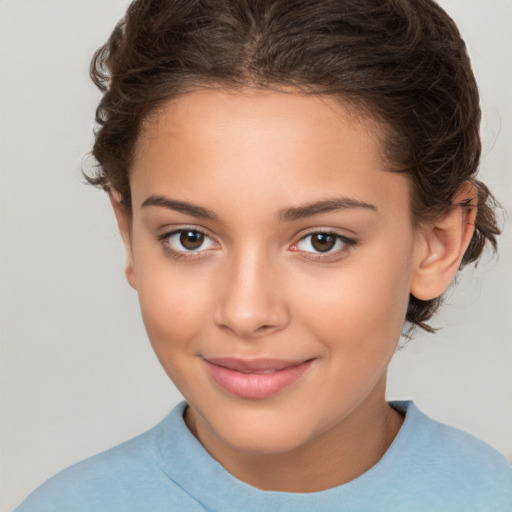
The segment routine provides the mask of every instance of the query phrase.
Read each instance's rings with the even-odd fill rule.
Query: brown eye
[[[162,247],[166,253],[176,256],[192,257],[201,255],[201,253],[206,253],[212,249],[218,248],[218,245],[205,233],[200,230],[188,228],[182,228],[171,232],[160,235],[158,238]]]
[[[334,232],[322,231],[312,232],[302,237],[300,241],[294,246],[293,250],[298,250],[304,253],[308,253],[311,255],[316,255],[317,258],[330,256],[341,255],[351,247],[356,245],[356,240]]]
[[[203,244],[204,240],[204,234],[198,231],[186,230],[181,231],[179,238],[180,243],[185,249],[190,250],[195,250],[199,248]]]
[[[331,250],[335,246],[336,242],[336,236],[326,233],[316,233],[311,236],[311,244],[314,249],[320,252],[327,252]]]

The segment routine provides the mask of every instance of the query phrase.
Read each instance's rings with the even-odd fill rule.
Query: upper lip
[[[263,359],[252,359],[226,358],[211,358],[209,357],[204,359],[210,363],[229,369],[245,373],[267,372],[278,371],[287,368],[297,366],[310,360],[308,359],[294,360],[272,359],[267,358]]]

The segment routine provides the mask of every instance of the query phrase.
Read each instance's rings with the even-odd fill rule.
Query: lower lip
[[[313,360],[306,361],[295,366],[291,366],[271,373],[244,373],[217,365],[205,360],[204,361],[208,372],[213,381],[224,390],[233,395],[241,398],[252,399],[261,399],[269,397],[279,392],[299,379],[307,370],[312,365]]]

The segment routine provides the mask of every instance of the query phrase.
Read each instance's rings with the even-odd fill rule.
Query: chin
[[[307,443],[310,438],[314,436],[314,432],[309,432],[306,419],[283,413],[279,411],[266,410],[263,408],[258,410],[241,411],[231,414],[226,412],[218,417],[211,417],[206,419],[210,429],[225,446],[234,451],[249,455],[266,455],[286,453],[294,450]]]

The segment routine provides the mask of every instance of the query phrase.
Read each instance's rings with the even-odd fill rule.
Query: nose
[[[279,282],[277,269],[270,263],[268,257],[253,255],[239,256],[235,262],[231,262],[229,269],[218,276],[219,289],[215,306],[214,319],[217,326],[243,339],[251,339],[263,335],[267,335],[285,328],[289,322],[289,314],[285,298],[285,291]]]

